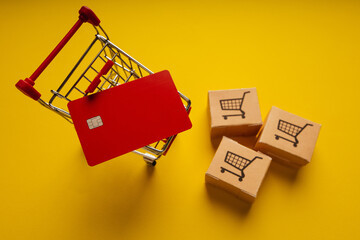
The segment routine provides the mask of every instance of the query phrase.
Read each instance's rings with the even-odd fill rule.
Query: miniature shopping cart
[[[24,80],[20,80],[16,85],[19,90],[45,107],[58,114],[73,124],[73,120],[67,107],[68,102],[82,98],[92,93],[106,92],[103,91],[150,75],[154,73],[137,61],[110,41],[108,36],[104,30],[100,25],[100,21],[93,11],[87,7],[83,6],[79,11],[79,18],[75,24],[50,54],[32,75]],[[85,51],[79,58],[74,66],[56,90],[51,90],[51,95],[48,101],[43,100],[40,93],[34,87],[34,82],[49,64],[62,49],[82,25],[86,22],[90,23],[94,28],[96,32],[95,37]],[[152,165],[156,165],[156,160],[166,153],[175,137],[176,134],[143,147],[133,152],[142,156],[147,163]],[[178,92],[181,105],[189,114],[191,102],[186,96]],[[103,124],[100,118],[89,119],[89,129],[94,128]]]
[[[279,135],[275,134],[275,139],[278,140],[281,138],[292,143],[294,147],[297,147],[297,145],[299,142],[297,138],[300,133],[308,126],[314,126],[311,124],[306,124],[302,127],[299,126],[288,122],[283,120],[279,120],[277,129],[282,132],[283,132],[293,138],[293,140],[291,139],[286,138]]]
[[[238,155],[229,151],[228,150],[225,158],[224,161],[225,162],[233,167],[234,167],[239,170],[240,170],[240,175],[234,172],[223,167],[221,167],[221,172],[223,173],[226,171],[230,173],[239,177],[239,181],[242,181],[245,176],[244,171],[255,159],[262,159],[262,157],[255,156],[252,160],[251,158],[251,160],[244,157]]]
[[[244,92],[242,97],[240,98],[226,99],[220,100],[221,109],[224,110],[240,111],[240,114],[236,114],[224,115],[223,116],[225,120],[229,117],[238,116],[242,116],[240,117],[245,118],[245,113],[242,109],[242,107],[245,97],[246,94],[251,93],[248,91],[246,92]]]

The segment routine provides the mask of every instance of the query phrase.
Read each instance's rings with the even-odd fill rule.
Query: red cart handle
[[[79,11],[79,19],[65,36],[43,62],[35,71],[30,77],[23,80],[19,80],[15,85],[21,92],[35,100],[37,100],[40,98],[41,94],[33,87],[35,83],[34,82],[56,56],[62,49],[77,31],[85,21],[97,27],[100,23],[100,20],[90,8],[83,6]]]

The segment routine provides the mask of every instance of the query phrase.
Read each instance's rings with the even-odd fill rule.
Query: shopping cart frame
[[[49,55],[41,64],[30,77],[23,80],[19,80],[15,85],[19,90],[48,109],[53,111],[61,116],[71,123],[72,121],[69,111],[65,108],[56,106],[54,102],[58,100],[64,100],[67,102],[74,100],[70,98],[70,94],[75,92],[82,97],[92,93],[102,91],[154,73],[110,41],[108,35],[100,25],[100,20],[90,8],[83,6],[79,11],[79,18],[70,30]],[[95,37],[78,61],[56,90],[51,90],[52,94],[49,101],[43,100],[39,91],[34,88],[35,81],[47,67],[82,25],[87,22],[90,23],[94,28],[96,32]],[[147,163],[151,165],[155,165],[157,160],[163,155],[165,155],[177,135],[174,135],[167,138],[141,148],[132,152],[142,156]],[[96,56],[81,74],[79,78],[75,78],[75,82],[68,91],[64,89],[70,79],[74,80],[73,74],[85,58],[97,43],[100,43],[101,49]],[[183,102],[186,111],[189,113],[191,108],[191,103],[190,99],[180,92],[178,92]],[[89,86],[85,89],[78,89],[78,83],[84,81],[87,81]],[[95,69],[93,64],[98,61],[103,61],[104,63],[101,69]],[[92,79],[87,78],[86,74],[90,71],[96,71],[96,76]],[[62,94],[62,90],[67,92]]]
[[[235,173],[235,172],[228,169],[224,167],[220,167],[222,173],[225,173],[226,171],[238,177],[238,180],[241,182],[245,176],[244,170],[256,159],[263,159],[262,157],[256,156],[252,159],[248,159],[232,152],[231,151],[227,151],[224,161],[224,162],[237,169],[240,171],[240,174]],[[238,167],[237,164],[239,161],[243,161],[248,162],[242,166],[241,167],[241,162]],[[233,159],[237,158],[236,162],[234,163],[231,161],[230,160],[233,155],[234,157]]]
[[[277,140],[281,139],[280,138],[292,143],[294,147],[297,147],[298,143],[299,143],[298,136],[307,126],[313,126],[313,124],[306,123],[303,127],[296,125],[284,120],[279,119],[277,129],[282,132],[294,138],[294,140],[289,139],[284,137],[277,134],[275,134],[275,139]],[[283,128],[284,123],[286,128],[284,131],[284,126]],[[288,131],[293,130],[290,132]]]
[[[246,94],[250,93],[250,91],[246,91],[245,93],[244,91],[242,98],[237,98],[225,99],[219,100],[220,105],[222,110],[231,111],[236,111],[238,110],[242,113],[238,114],[231,114],[223,115],[224,120],[227,120],[228,117],[241,116],[244,120],[245,116],[245,111],[242,110],[242,107],[245,97]],[[237,107],[232,108],[233,104],[234,106],[234,101],[236,106]]]

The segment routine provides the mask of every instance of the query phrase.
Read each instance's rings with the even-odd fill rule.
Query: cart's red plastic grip
[[[100,24],[100,20],[99,19],[91,9],[83,5],[79,11],[79,19],[84,22],[88,22],[93,25],[96,26],[98,26]]]
[[[15,86],[23,93],[33,99],[37,101],[41,96],[41,94],[33,87],[34,83],[30,78],[26,78],[25,80],[19,80],[16,84]]]
[[[35,90],[33,86],[34,82],[50,63],[62,49],[77,31],[81,26],[84,22],[88,22],[97,27],[100,23],[100,20],[90,8],[83,6],[79,11],[79,19],[65,36],[54,49],[49,55],[35,71],[30,77],[24,80],[20,80],[16,85],[17,88],[25,94],[36,100],[38,100],[41,96],[39,92]]]
[[[91,93],[96,89],[99,84],[100,84],[101,80],[100,81],[101,76],[106,75],[110,69],[111,69],[114,64],[114,62],[110,60],[108,60],[103,67],[99,72],[97,75],[86,90],[85,92],[86,94]]]

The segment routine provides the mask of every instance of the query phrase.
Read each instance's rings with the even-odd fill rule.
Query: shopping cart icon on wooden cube
[[[302,131],[308,126],[314,126],[311,124],[306,124],[302,127],[291,123],[280,119],[278,123],[277,129],[282,132],[283,132],[289,136],[292,137],[291,139],[283,137],[277,134],[275,134],[275,139],[277,140],[281,139],[280,138],[292,143],[293,143],[294,148],[295,146],[296,148],[299,142],[298,138],[297,138]]]
[[[219,167],[221,168],[221,172],[224,173],[226,171],[238,177],[239,179],[237,180],[242,181],[245,176],[244,171],[255,159],[262,159],[262,157],[256,156],[252,159],[248,159],[239,155],[236,154],[230,151],[227,151],[224,161],[226,163],[240,171],[240,174],[236,173],[235,172],[224,167]]]
[[[228,117],[240,116],[243,118],[245,118],[245,111],[242,110],[242,108],[246,93],[247,94],[251,92],[247,91],[245,92],[244,92],[242,97],[240,98],[236,98],[219,100],[221,107],[222,110],[239,111],[240,111],[240,114],[233,114],[223,115],[223,117],[226,121]]]

